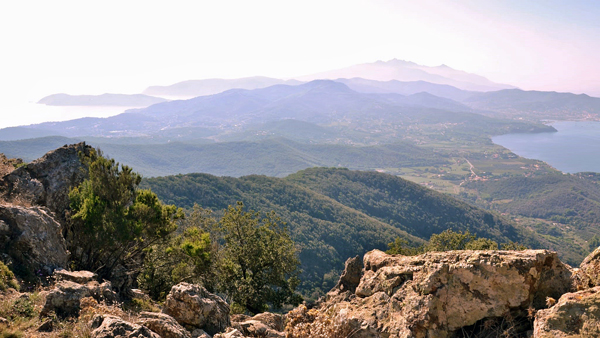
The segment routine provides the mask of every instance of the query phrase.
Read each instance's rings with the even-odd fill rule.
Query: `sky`
[[[588,1],[457,0],[453,1],[409,0],[322,0],[184,1],[120,0],[90,1],[5,1],[0,6],[0,107],[7,107],[9,102],[34,102],[44,96],[59,92],[73,94],[138,93],[150,85],[166,85],[185,80],[209,78],[232,78],[258,75],[288,78],[379,60],[402,59],[429,66],[444,64],[454,68],[482,75],[495,82],[512,84],[524,89],[567,91],[600,95],[600,2]],[[0,112],[6,119],[9,113],[3,108]]]

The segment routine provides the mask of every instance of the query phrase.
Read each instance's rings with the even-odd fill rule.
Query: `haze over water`
[[[600,172],[600,122],[586,121],[562,121],[550,124],[559,132],[530,134],[509,134],[493,137],[491,141],[509,149],[520,156],[544,161],[555,168],[563,172],[572,173],[588,171],[595,172]]]

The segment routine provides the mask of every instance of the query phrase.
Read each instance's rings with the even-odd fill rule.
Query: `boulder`
[[[182,325],[202,329],[210,334],[214,334],[225,330],[230,324],[229,311],[230,313],[229,305],[222,299],[216,295],[210,293],[203,287],[198,285],[186,283],[181,283],[173,286],[165,301],[163,312],[173,317]]]
[[[194,329],[191,334],[192,338],[211,338],[211,336],[203,330],[199,329]]]
[[[583,260],[578,270],[574,275],[574,281],[576,288],[581,290],[589,288],[596,286],[600,286],[600,247],[598,247]]]
[[[235,323],[233,327],[247,337],[258,338],[285,338],[285,334],[283,332],[277,331],[268,326],[261,322],[256,320],[248,320],[241,323]]]
[[[247,319],[248,320],[252,320],[260,322],[264,324],[270,328],[277,331],[283,331],[285,328],[285,316],[277,314],[266,312],[255,315],[254,317]]]
[[[224,333],[219,333],[214,335],[213,338],[246,338],[239,330],[231,328],[230,328]]]
[[[331,291],[336,293],[349,291],[352,293],[354,293],[360,282],[362,275],[363,264],[358,255],[356,257],[348,259],[345,263],[345,268],[336,286]]]
[[[534,325],[534,338],[541,338],[570,337],[600,337],[600,286],[598,286],[587,290],[564,294],[555,305],[548,309],[540,310],[536,313]]]
[[[352,297],[345,295],[332,295],[317,307],[297,316],[306,320],[294,318],[288,326],[289,331],[294,332],[294,326],[302,327],[304,334],[315,328],[311,327],[309,321],[336,326],[343,332],[352,332],[353,337],[391,336],[398,337],[449,337],[458,331],[478,324],[487,319],[508,316],[518,311],[525,312],[531,307],[538,309],[544,307],[546,297],[557,297],[571,290],[571,270],[557,258],[556,253],[543,250],[509,251],[464,251],[432,252],[416,256],[388,255],[378,250],[365,254],[363,275]]]
[[[6,204],[0,204],[0,250],[8,255],[13,263],[13,269],[18,275],[25,276],[36,274],[50,275],[54,269],[66,267],[68,262],[68,253],[65,240],[62,234],[62,227],[52,216],[48,209],[41,207],[28,207]]]
[[[92,338],[113,338],[117,337],[122,338],[161,338],[158,334],[152,331],[148,327],[127,322],[118,317],[110,315],[95,315],[89,324],[92,330],[91,335]]]
[[[148,328],[163,338],[192,338],[192,335],[172,317],[168,315],[162,313],[146,312],[141,312],[140,315],[141,319],[136,324],[142,325]]]
[[[46,315],[53,312],[60,316],[66,316],[77,315],[79,312],[81,299],[87,297],[91,297],[100,302],[104,302],[110,304],[117,301],[118,297],[112,290],[110,282],[99,283],[95,281],[90,282],[85,284],[81,284],[66,280],[57,283],[54,289],[49,292],[46,296],[46,301],[42,310],[42,314]]]
[[[8,201],[13,200],[22,201],[32,205],[45,206],[57,215],[59,222],[66,219],[65,213],[70,203],[68,195],[71,188],[79,185],[87,176],[87,172],[79,157],[79,153],[89,154],[92,148],[83,142],[77,144],[67,145],[47,153],[41,158],[20,167],[0,178],[0,189]]]
[[[74,283],[85,284],[93,281],[97,279],[97,274],[89,271],[69,271],[62,269],[56,269],[53,274],[56,280],[60,281],[64,280],[74,282]]]

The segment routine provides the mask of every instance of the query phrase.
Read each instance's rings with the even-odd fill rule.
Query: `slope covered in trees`
[[[180,173],[203,172],[218,175],[239,176],[251,174],[263,174],[271,176],[283,176],[312,166],[341,166],[356,169],[364,169],[411,166],[427,166],[445,164],[448,160],[430,149],[419,147],[403,142],[387,145],[359,147],[345,145],[323,144],[304,144],[280,138],[273,138],[259,141],[242,141],[205,144],[176,142],[163,144],[146,144],[104,143],[100,140],[93,140],[92,144],[102,149],[105,153],[118,161],[133,167],[144,176],[161,176]],[[60,137],[46,137],[46,138],[17,141],[0,141],[0,151],[11,157],[21,157],[27,161],[37,158],[49,150],[59,147],[67,143],[79,142],[79,140]]]
[[[164,203],[171,203],[189,210],[196,203],[203,207],[218,211],[241,201],[251,209],[264,212],[275,211],[288,225],[292,239],[297,243],[303,272],[301,276],[303,290],[327,291],[337,279],[337,274],[343,267],[343,262],[349,257],[361,254],[375,248],[385,250],[388,244],[398,237],[406,240],[409,245],[420,245],[433,234],[449,228],[467,231],[502,242],[517,241],[536,245],[529,237],[520,233],[513,224],[499,217],[397,177],[373,172],[355,172],[342,169],[317,168],[303,171],[283,179],[255,175],[238,178],[218,177],[206,174],[193,174],[143,179],[142,186],[155,192]]]

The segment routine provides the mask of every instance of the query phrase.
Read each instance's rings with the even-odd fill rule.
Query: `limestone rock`
[[[183,327],[172,317],[168,315],[161,313],[143,312],[139,314],[141,318],[136,324],[142,325],[148,328],[159,335],[163,338],[192,338],[192,335]]]
[[[515,310],[526,311],[529,307],[543,308],[546,297],[557,297],[571,290],[571,272],[568,266],[560,262],[556,254],[545,250],[507,251],[466,251],[432,252],[417,256],[388,255],[378,250],[365,254],[363,275],[353,298],[332,295],[315,309],[307,311],[305,318],[321,323],[332,323],[350,331],[354,337],[390,336],[397,337],[449,337],[459,329],[473,325],[486,318],[502,317]],[[293,331],[294,325],[310,325],[297,320],[287,327]]]
[[[541,338],[564,337],[600,337],[600,286],[598,286],[587,290],[564,294],[555,305],[548,309],[541,310],[536,313],[534,325],[534,338]]]
[[[40,270],[48,276],[55,268],[63,268],[67,266],[68,254],[65,241],[62,235],[62,226],[54,219],[46,208],[40,207],[25,207],[13,205],[0,205],[0,248],[10,257],[14,264],[19,269],[14,272],[19,273],[22,269],[21,275],[34,274]]]
[[[285,316],[278,314],[271,313],[265,312],[256,315],[248,319],[260,322],[264,324],[270,328],[277,331],[283,331],[285,328]]]
[[[598,247],[583,260],[574,276],[574,280],[575,286],[579,289],[585,289],[590,288],[596,286],[600,286],[600,247]]]
[[[85,284],[86,283],[91,282],[97,279],[97,274],[89,271],[69,271],[62,269],[58,269],[54,271],[54,276],[57,281],[65,280],[81,284]]]
[[[203,330],[199,329],[194,329],[191,334],[192,338],[211,338],[211,336]]]
[[[225,330],[230,324],[229,311],[230,313],[229,305],[221,298],[209,292],[201,286],[187,283],[182,283],[173,286],[165,301],[163,312],[175,318],[180,324],[202,329],[210,334],[214,334]]]
[[[88,297],[92,297],[99,302],[103,301],[109,304],[116,301],[118,298],[111,288],[110,282],[99,283],[94,281],[86,284],[81,284],[65,280],[57,283],[54,289],[48,292],[42,313],[47,314],[53,312],[61,316],[78,315],[80,308],[80,302],[82,298]]]
[[[235,328],[242,333],[245,337],[260,338],[285,338],[285,334],[283,332],[277,331],[273,329],[261,322],[256,320],[248,320],[241,323],[236,323]]]
[[[0,178],[0,189],[7,200],[15,200],[24,201],[32,205],[45,206],[58,216],[59,221],[66,219],[65,212],[70,204],[68,194],[71,188],[80,184],[87,176],[87,172],[79,157],[80,152],[88,154],[92,148],[83,142],[78,144],[64,146],[46,154],[41,158],[17,169]]]
[[[239,330],[230,328],[227,332],[223,333],[219,333],[214,335],[213,338],[246,338]]]
[[[157,333],[153,332],[147,327],[127,322],[118,317],[109,315],[95,315],[90,324],[92,329],[91,338],[113,338],[117,337],[122,338],[161,338]]]
[[[332,291],[336,292],[342,292],[349,291],[354,293],[360,282],[362,275],[362,271],[363,267],[362,262],[358,256],[348,259],[345,263],[345,268],[337,284]]]

